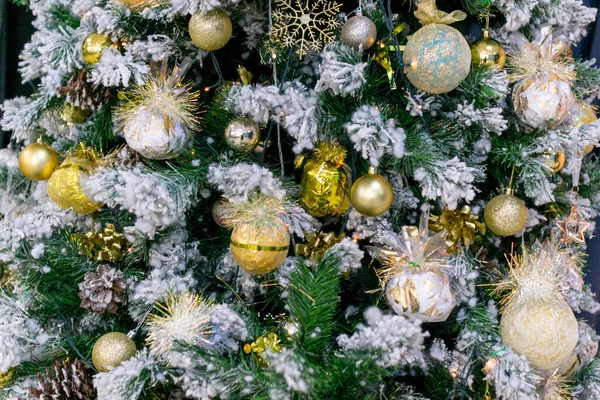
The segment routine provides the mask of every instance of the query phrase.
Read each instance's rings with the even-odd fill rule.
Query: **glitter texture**
[[[357,15],[348,19],[343,26],[341,35],[342,41],[345,45],[353,48],[358,49],[362,46],[362,50],[366,50],[373,46],[377,37],[377,30],[375,25],[371,19],[361,15]]]
[[[456,88],[466,77],[470,71],[471,59],[471,52],[467,42],[459,31],[446,25],[438,24],[430,24],[423,27],[410,37],[406,46],[403,56],[403,60],[406,66],[405,71],[408,78],[415,87],[428,93],[439,94],[448,92]]]
[[[230,39],[232,34],[232,24],[230,18],[224,10],[218,8],[204,13],[197,13],[193,14],[189,22],[189,33],[192,41],[200,48],[207,51],[212,51],[220,49],[226,45]]]
[[[110,367],[114,367],[119,366],[122,362],[130,359],[136,355],[136,347],[133,341],[125,334],[117,332],[111,332],[101,337],[95,344],[92,353],[92,360],[94,365],[99,372],[108,372]]]
[[[519,232],[525,227],[527,219],[527,209],[523,201],[512,195],[508,194],[502,194],[491,199],[486,206],[484,214],[484,219],[487,226],[494,233],[501,236],[510,236]]]

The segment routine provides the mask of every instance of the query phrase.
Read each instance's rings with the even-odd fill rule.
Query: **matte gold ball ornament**
[[[489,29],[485,29],[483,32],[483,37],[475,42],[471,46],[471,50],[472,64],[475,65],[482,66],[488,69],[494,69],[499,70],[503,68],[506,62],[506,53],[502,45],[497,41],[491,38]]]
[[[99,372],[108,372],[109,368],[113,368],[119,366],[123,362],[128,360],[135,356],[136,352],[136,346],[132,339],[125,334],[117,332],[111,332],[100,337],[96,342],[92,351],[92,360],[94,365]]]
[[[219,50],[227,44],[231,37],[232,33],[232,23],[228,15],[223,9],[216,8],[205,13],[198,12],[193,14],[189,22],[188,28],[191,39],[201,50],[212,51]]]
[[[108,47],[112,45],[111,41],[108,37],[104,35],[99,33],[94,32],[87,35],[82,44],[82,55],[85,62],[89,64],[94,64],[99,62],[104,52]]]
[[[367,17],[361,14],[357,14],[346,21],[342,27],[341,38],[344,45],[351,47],[357,50],[361,49],[366,50],[370,48],[374,45],[377,38],[377,30],[373,21]]]
[[[486,225],[491,231],[500,236],[511,236],[523,230],[527,221],[527,209],[524,202],[518,198],[514,196],[514,190],[508,188],[505,193],[491,199],[485,207],[484,218]]]
[[[58,154],[55,150],[39,141],[39,142],[28,145],[20,152],[18,160],[19,168],[23,175],[29,179],[36,181],[40,181],[49,179],[58,166]]]
[[[369,172],[356,180],[351,189],[350,194],[350,200],[355,209],[362,215],[370,217],[376,217],[388,211],[392,204],[394,199],[394,193],[392,185],[383,177],[376,173],[375,167],[370,167]]]
[[[260,139],[260,126],[250,118],[244,117],[233,119],[225,129],[225,137],[226,141],[231,148],[237,151],[249,153],[255,149],[259,143]]]

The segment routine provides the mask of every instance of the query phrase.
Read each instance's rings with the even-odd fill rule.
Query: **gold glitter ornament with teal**
[[[449,92],[459,86],[469,73],[471,64],[471,50],[461,32],[447,25],[467,18],[463,11],[456,11],[449,13],[438,10],[435,4],[435,0],[422,0],[419,4],[418,9],[414,14],[424,26],[409,37],[403,55],[403,61],[405,65],[405,72],[409,80],[416,88],[429,93],[438,94]]]

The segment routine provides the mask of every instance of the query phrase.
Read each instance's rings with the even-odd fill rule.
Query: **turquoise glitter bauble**
[[[468,43],[459,31],[449,26],[440,24],[429,24],[424,26],[411,36],[406,45],[403,56],[403,60],[407,77],[415,87],[428,93],[439,94],[448,92],[459,86],[469,73],[471,64],[471,52]]]

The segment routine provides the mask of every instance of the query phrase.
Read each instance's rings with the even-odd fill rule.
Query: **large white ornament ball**
[[[144,157],[150,159],[159,160],[170,159],[175,157],[181,153],[188,145],[190,139],[188,130],[186,126],[180,123],[175,123],[164,115],[147,109],[140,109],[133,117],[128,120],[123,129],[123,134],[129,146]]]
[[[342,41],[345,45],[360,50],[358,49],[366,50],[373,46],[377,38],[377,30],[373,21],[367,17],[361,15],[357,15],[348,19],[343,25],[341,35]]]
[[[449,277],[445,272],[438,270],[408,268],[390,279],[386,287],[386,297],[389,304],[397,314],[411,316],[426,322],[438,322],[445,321],[452,311],[456,303],[455,297],[451,290]]]
[[[415,87],[428,93],[439,94],[448,92],[459,86],[469,73],[471,65],[471,50],[463,35],[457,30],[449,26],[440,24],[429,24],[424,26],[412,35],[407,42],[403,56],[403,61],[406,66],[405,71],[408,78]]]
[[[524,355],[535,368],[545,370],[555,369],[565,362],[571,355],[578,342],[578,324],[573,312],[567,303],[561,299],[550,301],[538,300],[534,302],[528,301],[517,301],[508,307],[504,312],[501,319],[500,330],[503,342],[510,347],[518,354]]]
[[[535,129],[541,129],[553,127],[563,122],[574,104],[574,98],[570,85],[553,74],[543,78],[528,78],[517,85],[513,93],[513,106],[515,111],[523,123]]]

